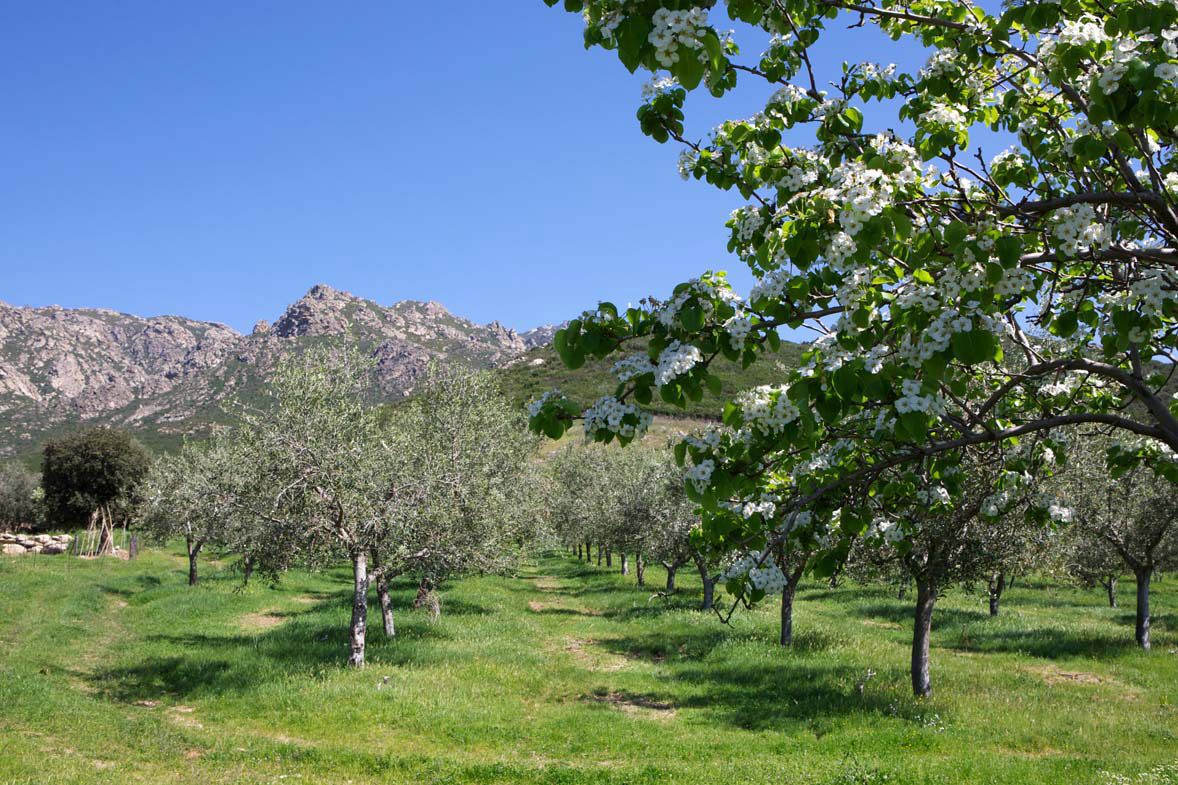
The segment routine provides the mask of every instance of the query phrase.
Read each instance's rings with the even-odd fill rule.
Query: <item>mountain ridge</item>
[[[431,359],[436,358],[481,368],[495,368],[550,340],[555,327],[545,325],[520,333],[494,321],[484,326],[456,315],[435,301],[402,300],[387,306],[317,283],[272,322],[260,318],[251,333],[242,333],[225,324],[172,315],[141,317],[108,309],[14,306],[0,301],[0,456],[30,451],[56,433],[79,425],[106,424],[146,431],[166,440],[199,433],[222,416],[220,403],[260,388],[278,360],[316,344],[355,341],[377,358],[376,380],[382,396],[392,400],[407,393]]]

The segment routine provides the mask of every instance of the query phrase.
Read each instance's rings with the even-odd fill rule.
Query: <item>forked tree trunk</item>
[[[352,615],[350,628],[349,645],[350,652],[348,661],[348,665],[354,667],[362,667],[365,663],[365,654],[368,594],[369,584],[367,565],[367,554],[360,552],[353,555],[354,591]]]
[[[805,561],[797,566],[793,572],[786,575],[786,582],[783,587],[781,607],[780,632],[780,645],[785,647],[792,646],[792,611],[797,587],[804,571]]]
[[[700,576],[703,587],[703,598],[701,610],[712,610],[714,602],[714,577],[709,573],[705,560],[697,554],[693,554],[693,558]]]
[[[627,557],[626,553],[624,551],[620,553],[621,573],[623,575],[628,575],[629,571]]]
[[[915,696],[928,696],[932,694],[929,670],[929,648],[932,616],[936,599],[935,585],[930,579],[917,579],[917,600],[915,612],[911,659],[911,680]]]
[[[999,604],[1000,598],[1005,588],[1006,582],[1004,572],[991,573],[988,586],[990,616],[997,617],[999,614]]]
[[[639,587],[645,586],[645,563],[642,557],[642,552],[637,550],[635,557],[635,567],[637,583]]]
[[[381,611],[384,631],[387,637],[395,637],[394,615],[388,587],[388,573],[382,569],[377,576],[377,590]],[[371,557],[373,568],[379,570],[381,566],[377,552],[373,550]]]
[[[198,584],[198,557],[203,544],[203,540],[195,540],[191,537],[186,537],[187,552],[189,565],[188,576],[188,586],[194,586]]]
[[[1137,588],[1136,597],[1136,642],[1143,649],[1148,651],[1151,647],[1150,636],[1150,582],[1153,570],[1152,566],[1135,569],[1135,575]]]

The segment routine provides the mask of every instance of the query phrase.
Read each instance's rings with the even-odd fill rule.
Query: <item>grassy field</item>
[[[421,612],[401,612],[395,641],[370,628],[369,667],[356,673],[342,668],[349,601],[344,572],[291,574],[280,587],[239,590],[231,571],[207,564],[202,586],[186,587],[179,550],[149,550],[136,561],[82,561],[58,557],[0,557],[0,783],[657,783],[1102,783],[1178,762],[1178,590],[1172,577],[1156,587],[1153,653],[1133,649],[1131,610],[1102,607],[1100,593],[1022,582],[1008,593],[1001,617],[992,621],[979,594],[953,593],[938,607],[933,636],[934,698],[913,700],[907,674],[909,606],[881,587],[806,585],[799,595],[792,652],[774,646],[774,606],[737,616],[730,627],[695,609],[697,583],[681,575],[682,594],[668,602],[616,574],[553,556],[526,567],[517,578],[470,578],[447,586],[437,624]],[[408,608],[414,587],[402,582],[393,596],[400,609]]]

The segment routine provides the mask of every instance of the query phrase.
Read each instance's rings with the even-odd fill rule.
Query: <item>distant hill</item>
[[[106,424],[128,428],[152,448],[168,448],[187,435],[200,435],[223,416],[222,403],[232,397],[250,400],[260,392],[278,360],[319,344],[354,342],[373,354],[378,364],[376,379],[382,398],[395,401],[410,392],[431,358],[482,368],[495,368],[550,339],[556,328],[547,326],[520,334],[497,323],[480,325],[454,315],[438,303],[405,300],[386,307],[324,285],[315,285],[272,323],[260,320],[249,336],[223,325],[173,316],[144,318],[102,309],[28,308],[0,304],[0,455],[33,455],[48,438],[83,425]]]

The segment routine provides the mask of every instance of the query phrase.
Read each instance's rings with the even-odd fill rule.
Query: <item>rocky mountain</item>
[[[377,381],[382,394],[392,399],[408,393],[432,357],[480,368],[497,367],[550,340],[556,327],[540,327],[521,335],[497,322],[482,326],[456,316],[436,302],[401,301],[388,307],[318,284],[271,323],[261,320],[247,336],[224,325],[171,316],[143,318],[106,310],[14,307],[0,302],[0,455],[29,452],[50,436],[83,423],[116,425],[135,429],[148,443],[173,441],[187,433],[198,433],[223,415],[221,403],[233,396],[248,398],[262,387],[278,359],[316,344],[353,341],[372,353],[378,362]]]

